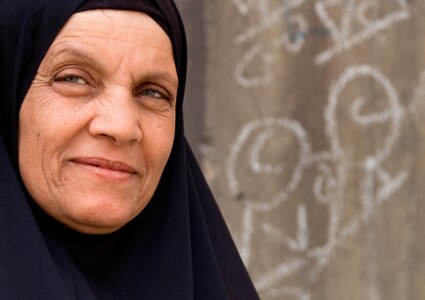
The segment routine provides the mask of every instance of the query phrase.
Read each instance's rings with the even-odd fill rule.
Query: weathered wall
[[[179,0],[188,30],[191,57],[189,82],[186,113],[190,138],[197,151],[208,179],[262,299],[339,299],[393,300],[425,298],[425,163],[425,1],[416,0],[217,0],[204,2],[197,0]]]

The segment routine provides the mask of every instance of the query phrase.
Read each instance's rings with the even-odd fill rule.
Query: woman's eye
[[[155,98],[166,98],[162,93],[156,90],[152,89],[146,89],[141,92],[141,95]]]
[[[59,78],[55,81],[61,81],[70,83],[81,84],[87,84],[87,82],[82,78],[78,76],[69,75],[71,76],[61,77],[63,78]]]
[[[61,72],[54,77],[53,84],[54,88],[60,93],[67,96],[86,96],[95,91],[95,87],[93,84],[93,82],[88,74],[79,74],[83,72]]]

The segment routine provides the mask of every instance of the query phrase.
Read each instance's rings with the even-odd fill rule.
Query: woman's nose
[[[117,144],[133,143],[138,142],[142,139],[142,132],[140,124],[140,113],[134,103],[134,100],[130,92],[121,91],[105,96],[99,96],[98,101],[96,104],[95,115],[91,120],[89,126],[89,133],[93,136],[102,136],[107,137]]]

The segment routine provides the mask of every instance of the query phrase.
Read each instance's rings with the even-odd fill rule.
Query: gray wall
[[[186,100],[186,130],[244,260],[263,299],[296,299],[300,300],[349,299],[384,300],[425,299],[425,207],[423,198],[425,184],[425,1],[401,0],[226,0],[203,1],[195,0],[178,0],[188,32],[190,54],[188,88]]]

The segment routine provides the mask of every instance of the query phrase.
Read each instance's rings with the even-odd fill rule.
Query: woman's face
[[[19,119],[19,165],[24,184],[35,201],[42,209],[58,221],[75,230],[85,233],[110,233],[120,228],[141,212],[152,197],[169,156],[174,138],[176,97],[178,84],[171,43],[167,35],[157,23],[147,15],[139,12],[107,10],[93,10],[73,15],[54,41],[42,62],[21,107]]]

